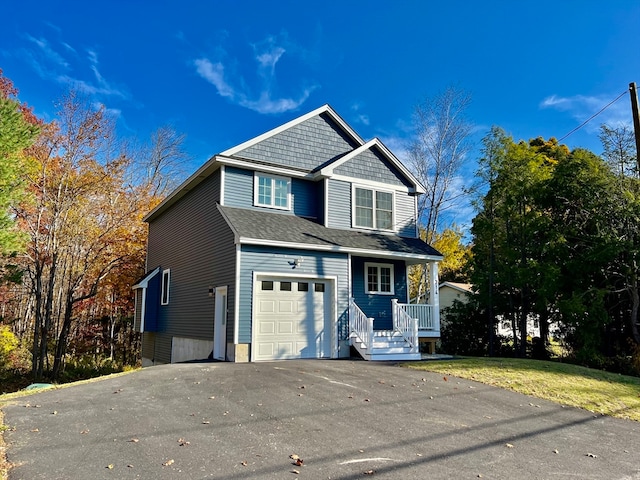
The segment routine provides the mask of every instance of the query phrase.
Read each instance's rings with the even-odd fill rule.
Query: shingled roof
[[[236,236],[236,243],[247,244],[277,246],[288,248],[342,252],[374,257],[399,258],[415,263],[430,260],[439,260],[443,257],[438,251],[420,239],[402,237],[395,235],[372,233],[354,230],[328,228],[310,219],[291,215],[217,205],[219,210]]]

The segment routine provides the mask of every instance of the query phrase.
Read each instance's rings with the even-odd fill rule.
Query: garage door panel
[[[269,300],[261,299],[258,303],[258,312],[261,313],[274,313],[276,312],[275,305],[275,301],[273,300]]]
[[[296,279],[275,279],[267,278],[256,282],[254,300],[257,307],[255,321],[256,333],[254,351],[254,360],[262,360],[330,357],[330,336],[326,330],[330,324],[327,286],[326,282],[306,280],[300,282]],[[272,281],[273,289],[261,289],[262,283],[268,283],[270,287]],[[282,282],[291,283],[281,290]],[[320,291],[318,291],[316,284],[320,284]]]

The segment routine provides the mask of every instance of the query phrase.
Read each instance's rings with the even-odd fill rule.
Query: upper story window
[[[290,210],[291,182],[289,178],[265,174],[256,172],[254,176],[254,205],[279,209]]]
[[[392,264],[365,263],[365,277],[366,293],[377,294],[394,294],[394,269]]]
[[[355,204],[354,226],[367,228],[387,230],[393,230],[393,192],[380,191],[369,188],[354,187],[354,206]]]

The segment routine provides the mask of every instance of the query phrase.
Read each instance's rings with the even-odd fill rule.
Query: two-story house
[[[419,359],[418,341],[439,338],[438,289],[437,266],[442,256],[419,238],[417,226],[417,198],[425,189],[378,138],[365,142],[328,104],[251,140],[214,156],[145,217],[149,230],[147,260],[148,274],[134,286],[136,297],[135,327],[143,333],[142,349],[143,365],[209,358],[238,362],[301,358],[328,358],[349,357],[353,345],[365,359]],[[430,296],[428,305],[409,304],[408,271],[409,265],[430,263]]]

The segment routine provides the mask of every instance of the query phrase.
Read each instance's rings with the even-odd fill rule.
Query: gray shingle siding
[[[205,180],[159,217],[149,223],[148,263],[151,269],[160,266],[171,271],[169,297],[169,304],[159,306],[158,331],[167,335],[209,340],[213,341],[214,309],[214,298],[208,295],[209,288],[227,285],[229,298],[234,298],[235,280],[235,253],[234,236],[215,205],[220,193],[219,170]],[[229,318],[233,319],[233,303],[229,302]]]
[[[345,317],[344,313],[348,308],[348,278],[349,273],[348,258],[347,254],[309,252],[303,250],[243,245],[241,254],[239,314],[238,339],[239,343],[251,343],[253,283],[253,272],[264,273],[272,273],[298,276],[303,275],[311,277],[336,276],[338,280],[337,291],[337,317]],[[302,266],[292,269],[290,262],[298,258],[303,258]]]
[[[359,146],[345,135],[337,125],[326,115],[322,114],[311,118],[299,124],[243,150],[235,154],[234,156],[269,164],[286,166],[311,172],[321,164],[341,156]]]
[[[398,186],[403,186],[412,187],[411,183],[387,160],[374,148],[365,151],[334,169],[334,173],[356,179],[361,179]]]

